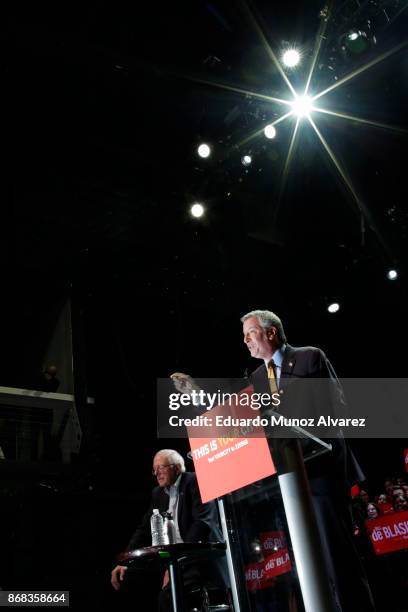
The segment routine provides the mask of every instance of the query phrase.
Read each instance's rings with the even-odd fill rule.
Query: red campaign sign
[[[292,567],[290,559],[288,549],[284,548],[280,550],[269,556],[265,560],[265,573],[268,578],[274,577],[291,571]]]
[[[260,562],[250,564],[245,567],[245,574],[247,587],[249,591],[254,591],[263,589],[272,586],[276,577],[292,570],[292,566],[287,548],[285,548],[268,556]]]
[[[367,520],[365,524],[371,540],[374,550],[377,555],[384,554],[407,548],[408,548],[408,511],[391,514],[371,520]]]
[[[279,530],[277,531],[272,531],[260,533],[260,541],[262,548],[263,552],[268,555],[272,552],[275,552],[285,547],[286,545],[285,535],[283,530]]]
[[[202,501],[204,503],[227,494],[276,473],[267,441],[262,427],[251,427],[251,433],[257,432],[258,437],[245,437],[245,430],[236,427],[225,432],[226,428],[215,427],[211,426],[200,427],[200,438],[194,437],[189,438],[192,456]],[[210,414],[214,422],[217,415],[228,416],[231,412],[231,406],[225,405],[219,405],[211,410]],[[240,407],[240,417],[247,418],[254,417],[253,411],[248,407]],[[248,387],[240,392],[248,394],[253,392],[253,387]],[[197,436],[197,427],[191,429],[190,436]]]
[[[255,591],[263,589],[273,585],[274,580],[266,576],[264,566],[264,561],[261,562],[249,564],[245,566],[245,574],[247,589],[250,591]]]
[[[406,449],[404,449],[404,457],[405,471],[408,472],[408,448]]]

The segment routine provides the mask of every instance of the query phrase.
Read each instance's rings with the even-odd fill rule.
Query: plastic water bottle
[[[164,515],[164,533],[166,538],[167,536],[168,542],[169,544],[173,544],[176,543],[176,530],[174,520],[173,520],[171,512],[165,512]]]
[[[153,513],[151,517],[151,526],[152,542],[152,546],[156,546],[161,545],[168,544],[168,540],[165,536],[164,529],[164,522],[163,518],[158,509],[153,509]]]

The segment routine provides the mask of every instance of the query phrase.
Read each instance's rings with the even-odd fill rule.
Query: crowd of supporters
[[[353,497],[353,506],[355,518],[358,524],[362,520],[371,520],[383,515],[391,514],[408,510],[408,485],[403,477],[395,477],[391,478],[385,478],[383,486],[383,490],[375,494],[371,494],[367,489],[360,489],[358,493]]]
[[[352,497],[355,542],[365,566],[378,611],[383,612],[406,612],[408,597],[408,542],[406,548],[400,549],[383,554],[376,554],[369,533],[370,521],[389,515],[393,515],[408,511],[408,478],[399,476],[385,478],[381,487],[373,488],[366,486],[358,488],[353,488]],[[401,516],[402,523],[406,521],[406,515]]]

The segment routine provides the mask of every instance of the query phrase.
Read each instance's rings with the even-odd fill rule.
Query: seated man
[[[130,550],[151,545],[150,519],[154,508],[158,508],[160,512],[170,511],[174,519],[176,535],[176,542],[211,542],[224,541],[218,522],[218,513],[214,502],[202,504],[195,473],[185,471],[184,459],[176,450],[164,449],[157,452],[153,461],[153,474],[157,477],[158,486],[153,489],[149,508],[130,540],[126,550]],[[224,588],[227,582],[225,567],[223,563],[201,563],[187,567],[183,575],[184,584],[189,587],[207,584],[212,584],[217,587]],[[172,610],[168,571],[164,575],[162,589],[159,595],[159,612],[168,612]],[[128,568],[124,566],[118,565],[111,572],[111,584],[118,591]]]

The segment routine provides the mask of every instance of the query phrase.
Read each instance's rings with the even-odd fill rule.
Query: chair
[[[233,607],[229,590],[218,588],[207,585],[194,588],[189,592],[188,596],[190,603],[189,612],[233,612],[234,608]]]

